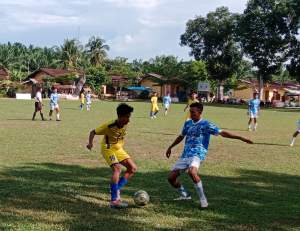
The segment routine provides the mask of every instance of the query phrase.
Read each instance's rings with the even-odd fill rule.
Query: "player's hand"
[[[166,157],[169,158],[171,154],[171,148],[168,148],[166,152]]]
[[[89,144],[85,147],[90,150],[93,148],[93,144]]]
[[[249,144],[253,144],[254,142],[249,139],[245,138],[242,138],[242,141],[248,143]]]

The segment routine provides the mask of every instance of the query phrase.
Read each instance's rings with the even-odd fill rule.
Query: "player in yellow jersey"
[[[84,91],[83,89],[80,93],[79,97],[80,101],[80,110],[84,110],[83,109],[85,102],[85,98]]]
[[[186,107],[184,109],[184,113],[188,107],[189,108],[191,104],[195,103],[199,103],[199,100],[197,98],[197,93],[193,92],[191,92],[189,96],[189,97]],[[190,111],[189,110],[186,116],[186,120],[187,120],[191,119],[190,115]]]
[[[158,101],[157,93],[155,92],[154,92],[151,98],[151,105],[150,118],[152,119],[156,118],[157,113],[159,112]]]
[[[97,128],[91,131],[89,137],[89,142],[87,146],[88,149],[91,150],[93,146],[93,140],[95,135],[104,135],[103,139],[101,143],[101,152],[108,165],[111,167],[112,171],[111,183],[110,184],[111,197],[110,208],[123,208],[128,207],[126,203],[121,202],[120,194],[120,190],[127,184],[129,178],[133,176],[137,169],[136,165],[131,158],[123,148],[124,141],[124,137],[126,134],[126,128],[130,118],[133,108],[126,104],[120,104],[117,108],[117,113],[118,117],[116,120],[110,121],[101,125]],[[121,178],[121,166],[126,167],[126,171]]]

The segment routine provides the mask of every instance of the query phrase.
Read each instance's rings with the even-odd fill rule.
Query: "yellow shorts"
[[[101,150],[101,152],[108,165],[111,166],[111,165],[119,163],[126,159],[130,158],[130,157],[127,153],[123,148],[117,149],[111,148],[107,149],[106,147],[102,147]]]
[[[151,111],[154,112],[159,111],[159,108],[157,104],[153,104],[151,108]]]

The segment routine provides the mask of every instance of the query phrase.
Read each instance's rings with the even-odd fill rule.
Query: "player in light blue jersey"
[[[50,96],[50,109],[49,116],[50,120],[52,120],[52,116],[54,109],[56,112],[56,121],[61,121],[60,118],[60,113],[59,113],[60,111],[58,103],[59,97],[58,92],[57,94],[57,89],[55,88],[53,88],[53,90]]]
[[[166,116],[168,112],[171,102],[171,100],[170,93],[166,93],[168,94],[164,96],[163,99],[163,105],[165,110],[164,115]]]
[[[290,145],[291,147],[294,146],[294,145],[296,138],[300,132],[300,118],[298,121],[298,128],[294,134],[293,135],[292,141],[291,141]]]
[[[166,154],[167,158],[169,158],[171,154],[171,149],[178,144],[185,138],[185,142],[184,149],[182,153],[180,158],[178,159],[168,177],[169,182],[180,194],[179,200],[187,200],[192,199],[190,195],[183,186],[177,179],[182,172],[187,171],[193,182],[198,195],[200,200],[200,205],[202,209],[208,207],[208,203],[205,195],[203,187],[202,182],[198,174],[198,170],[203,161],[205,160],[207,153],[211,135],[219,135],[226,138],[237,139],[250,144],[254,143],[250,140],[241,136],[235,135],[226,131],[220,129],[214,124],[209,121],[202,119],[201,117],[203,109],[203,105],[200,103],[192,103],[190,107],[191,120],[187,120],[184,125],[181,135],[178,136],[171,146],[167,149]]]
[[[91,95],[89,90],[86,95],[86,107],[87,111],[90,111],[91,107],[91,102],[92,104],[91,99]]]
[[[250,116],[248,124],[248,129],[249,131],[253,130],[256,131],[257,127],[257,119],[259,115],[260,107],[260,103],[259,96],[257,92],[256,92],[252,95],[254,96],[253,99],[250,100],[248,104],[248,115]],[[253,122],[253,126],[252,128],[252,124]]]

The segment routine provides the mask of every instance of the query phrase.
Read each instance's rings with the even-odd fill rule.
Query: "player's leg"
[[[52,117],[53,111],[54,110],[50,109],[49,114],[49,120],[52,120]]]
[[[137,170],[137,167],[133,160],[132,161],[131,157],[120,162],[120,164],[126,167],[126,171],[123,176],[119,179],[118,185],[118,189],[120,190],[127,184],[129,179],[134,175]]]
[[[40,107],[38,109],[40,113],[40,115],[43,121],[45,120],[42,110],[42,105],[40,102],[38,107]]]
[[[38,112],[37,106],[37,102],[35,102],[35,107],[34,112],[32,118],[32,120],[35,120],[36,113]]]
[[[254,125],[254,131],[258,130],[257,129],[257,124],[258,126],[257,121],[257,115],[255,115],[254,119],[253,117]]]
[[[299,130],[296,131],[293,135],[292,140],[290,146],[294,146],[294,145],[296,138],[300,132],[300,127]]]
[[[58,104],[55,108],[56,114],[56,121],[60,121],[60,112]]]
[[[168,181],[171,185],[174,188],[179,192],[180,196],[181,197],[174,199],[177,200],[190,200],[191,198],[190,194],[188,192],[181,183],[178,179],[182,170],[178,169],[175,169],[171,171],[168,176]]]
[[[252,119],[253,121],[251,114],[248,122],[248,130],[251,131],[252,129]]]
[[[201,207],[204,208],[208,207],[208,203],[205,195],[201,179],[199,175],[198,176],[198,171],[201,161],[198,157],[194,157],[190,158],[190,162],[191,160],[190,166],[188,170],[188,173],[192,180],[194,184],[194,186],[199,197]]]

